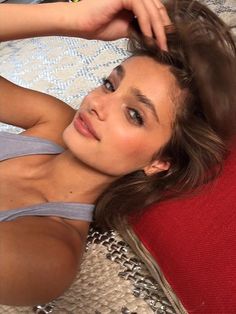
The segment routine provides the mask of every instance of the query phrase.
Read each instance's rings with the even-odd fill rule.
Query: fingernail
[[[166,43],[160,43],[158,40],[157,43],[161,50],[166,51],[164,52],[168,52],[168,48]]]

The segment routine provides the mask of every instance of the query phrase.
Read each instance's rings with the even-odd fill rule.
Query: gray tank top
[[[63,202],[49,202],[47,203],[38,204],[21,208],[0,211],[0,221],[9,221],[19,217],[30,216],[56,216],[64,218],[87,221],[91,222],[92,220],[94,205],[90,204],[75,203],[69,202],[61,203]],[[62,147],[48,140],[37,137],[14,134],[6,132],[0,132],[0,162],[11,158],[30,155],[41,154],[58,154],[64,151]]]

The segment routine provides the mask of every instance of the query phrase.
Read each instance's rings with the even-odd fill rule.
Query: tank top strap
[[[49,140],[44,139],[34,136],[28,136],[5,132],[0,132],[0,162],[11,158],[30,155],[39,154],[58,154],[63,152],[64,148]]]
[[[0,221],[10,221],[20,217],[31,216],[56,216],[69,219],[80,220],[91,222],[93,219],[94,204],[90,204],[59,202],[51,202],[47,203],[38,204],[27,207],[20,208],[9,210],[0,211]]]
[[[56,216],[69,219],[81,220],[90,222],[92,221],[94,206],[93,204],[87,204],[67,202],[50,202],[35,205],[23,208],[20,208],[9,210],[0,211],[0,221],[6,221],[13,220],[19,217],[30,216]],[[51,141],[37,137],[33,136],[28,136],[16,134],[5,132],[0,132],[0,161],[6,160],[11,158],[30,155],[39,154],[58,154],[63,152],[64,148]]]

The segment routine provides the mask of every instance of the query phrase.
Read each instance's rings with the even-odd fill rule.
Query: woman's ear
[[[168,170],[170,167],[170,162],[165,161],[155,160],[155,161],[150,164],[151,165],[146,166],[143,170],[147,176],[155,174],[162,171]]]

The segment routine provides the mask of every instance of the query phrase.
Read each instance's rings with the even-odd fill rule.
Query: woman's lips
[[[93,127],[87,116],[83,113],[81,112],[75,117],[74,122],[74,126],[75,128],[78,132],[86,137],[93,138],[99,141],[101,141],[100,140]]]

